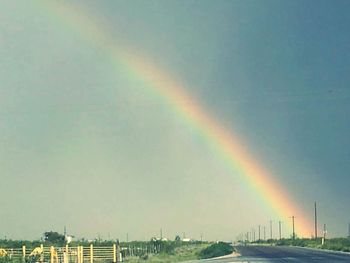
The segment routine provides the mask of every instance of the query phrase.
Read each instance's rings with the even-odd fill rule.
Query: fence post
[[[43,262],[44,260],[44,248],[43,244],[40,245],[41,251],[40,261]]]
[[[64,263],[69,263],[69,255],[68,244],[66,244],[65,248],[65,252]]]
[[[85,247],[81,246],[81,263],[85,262],[84,261],[84,255],[83,250],[84,252],[84,248]]]
[[[22,247],[22,258],[23,262],[25,262],[26,252],[26,247],[24,244]]]
[[[113,262],[116,263],[117,261],[116,244],[113,244]]]
[[[93,244],[90,244],[90,263],[93,263],[93,255],[94,257],[93,252]]]
[[[54,261],[54,249],[52,245],[50,248],[50,263],[53,263]]]
[[[81,251],[80,253],[81,248],[78,244],[77,249],[77,259],[78,263],[81,263]]]

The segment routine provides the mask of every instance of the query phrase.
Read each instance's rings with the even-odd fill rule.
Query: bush
[[[216,243],[206,248],[199,252],[198,256],[201,260],[202,259],[217,257],[227,255],[232,253],[233,252],[233,248],[230,244],[223,242],[218,242],[220,243]]]

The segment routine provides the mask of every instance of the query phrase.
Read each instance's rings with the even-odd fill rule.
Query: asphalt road
[[[332,263],[343,262],[350,262],[350,254],[311,249],[294,247],[286,247],[264,246],[238,246],[234,248],[242,255],[239,257],[234,257],[219,259],[201,260],[195,262],[218,263],[243,262],[255,262],[264,263],[270,262],[274,263],[287,262],[301,262],[305,263],[312,262],[322,262]]]

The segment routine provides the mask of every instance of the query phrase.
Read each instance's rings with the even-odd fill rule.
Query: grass
[[[338,238],[326,239],[324,244],[322,246],[321,240],[319,237],[316,241],[316,239],[296,239],[295,241],[288,239],[282,240],[277,242],[276,245],[290,245],[303,247],[307,247],[321,249],[325,249],[337,251],[350,252],[350,239],[348,238]]]
[[[188,245],[184,245],[180,247],[175,248],[173,253],[170,254],[168,253],[153,254],[143,258],[141,257],[129,257],[125,259],[125,262],[134,263],[160,263],[164,263],[179,262],[198,259],[198,255],[201,251],[209,246],[209,244],[192,244]]]
[[[264,244],[266,243],[273,244],[279,246],[293,246],[304,247],[320,249],[324,249],[337,251],[350,252],[350,238],[334,238],[326,239],[323,245],[322,244],[322,239],[320,238],[316,239],[304,238],[296,238],[295,240],[291,239],[274,240],[270,240],[269,242],[262,241],[258,243]]]

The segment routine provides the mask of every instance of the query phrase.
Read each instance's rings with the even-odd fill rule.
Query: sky
[[[165,236],[172,240],[177,234],[199,239],[201,235],[208,240],[233,240],[240,234],[273,221],[275,238],[279,219],[287,225],[288,215],[278,218],[269,203],[261,201],[262,197],[240,174],[228,166],[224,159],[198,131],[173,110],[170,102],[151,90],[138,74],[133,74],[111,54],[104,40],[93,41],[82,32],[76,21],[89,21],[101,35],[111,40],[120,52],[132,52],[135,58],[143,58],[182,86],[193,100],[185,103],[196,103],[229,133],[240,138],[240,143],[270,175],[291,202],[303,212],[307,220],[313,220],[313,205],[316,200],[318,208],[319,229],[326,223],[329,236],[346,236],[350,219],[349,201],[350,169],[350,122],[349,53],[350,1],[189,1],[61,1],[52,6],[42,1],[5,1],[0,11],[0,238],[39,239],[45,231],[63,232],[64,227],[76,237],[114,239],[125,240],[127,232],[130,240],[146,240],[158,235],[161,227]],[[292,234],[285,226],[283,236]],[[82,13],[85,19],[78,20]]]

